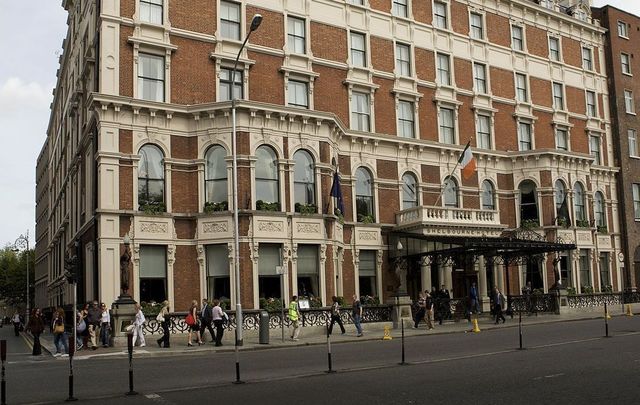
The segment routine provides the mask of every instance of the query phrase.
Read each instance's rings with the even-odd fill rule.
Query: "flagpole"
[[[457,159],[456,164],[450,173],[445,179],[450,179],[453,174],[459,165],[462,157],[463,157],[465,152],[467,148],[471,148],[470,147],[471,138],[470,137],[468,143],[465,147],[461,153],[460,157]],[[435,203],[434,206],[437,206],[444,192],[445,188],[446,187],[442,187],[443,184],[441,184],[441,190]]]

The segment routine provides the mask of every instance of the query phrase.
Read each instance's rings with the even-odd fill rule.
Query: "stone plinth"
[[[136,311],[135,307],[136,303],[130,296],[120,296],[112,305],[112,315],[113,319],[112,324],[113,325],[112,338],[114,346],[127,346],[127,336],[126,327],[132,323],[135,318]]]
[[[395,329],[399,328],[400,320],[404,320],[407,319],[412,320],[411,306],[412,302],[408,295],[397,295],[399,296],[392,297],[387,300],[387,304],[394,305],[394,310],[393,308],[392,314],[393,328]]]

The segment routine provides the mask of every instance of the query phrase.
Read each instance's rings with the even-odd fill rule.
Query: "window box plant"
[[[588,220],[576,220],[576,227],[582,228],[586,228],[590,227],[590,224]]]
[[[162,202],[142,202],[139,206],[139,210],[142,211],[146,214],[153,215],[157,215],[166,212],[166,205]]]
[[[208,214],[209,214],[213,212],[228,211],[228,203],[227,201],[224,201],[220,202],[205,202],[204,207],[204,212]]]
[[[539,223],[538,219],[527,219],[522,221],[521,222],[521,226],[519,226],[523,229],[530,229],[539,228]]]
[[[263,211],[280,211],[280,203],[278,202],[266,202],[262,200],[257,200],[256,203],[256,210]]]
[[[315,204],[306,204],[296,203],[294,209],[295,207],[295,212],[302,213],[300,214],[306,215],[313,214],[317,213],[317,208]]]
[[[366,224],[373,223],[375,222],[375,217],[374,219],[373,215],[365,215],[359,214],[358,217],[358,222]]]
[[[604,226],[598,226],[597,228],[597,232],[600,233],[607,233],[608,231],[608,229],[606,225],[602,225]]]

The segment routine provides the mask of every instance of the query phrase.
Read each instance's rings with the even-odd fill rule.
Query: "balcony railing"
[[[444,207],[436,207],[420,206],[401,211],[396,214],[396,224],[400,227],[409,227],[422,224],[432,224],[462,226],[487,227],[497,227],[501,226],[499,212],[491,210],[467,209]]]

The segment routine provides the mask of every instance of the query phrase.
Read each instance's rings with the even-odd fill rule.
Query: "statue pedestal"
[[[388,299],[387,303],[395,306],[392,312],[393,329],[399,328],[400,322],[406,319],[412,320],[411,306],[412,302],[408,295],[399,294],[395,296]]]
[[[112,346],[127,346],[127,333],[125,328],[132,323],[135,318],[136,313],[136,309],[135,307],[136,303],[133,298],[127,295],[121,295],[112,305],[111,311],[113,319],[112,323],[113,327],[112,336]]]

